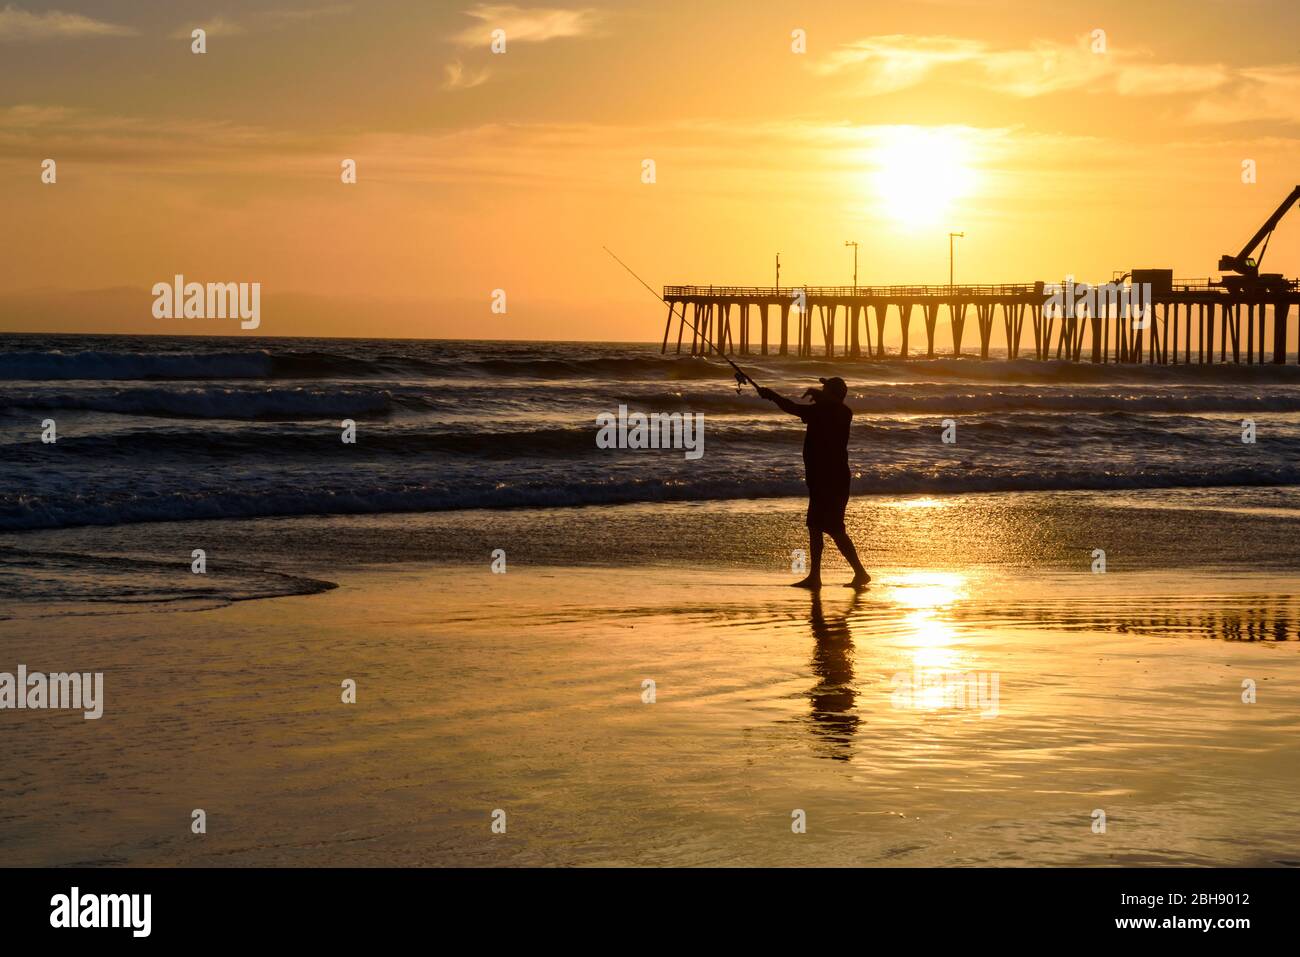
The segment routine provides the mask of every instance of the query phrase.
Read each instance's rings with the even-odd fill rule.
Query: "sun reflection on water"
[[[966,596],[966,576],[953,572],[917,571],[903,573],[891,582],[886,597],[908,611],[902,616],[903,642],[910,652],[912,667],[918,674],[958,670],[963,657],[955,647],[956,632],[952,622],[945,614],[945,610]],[[942,701],[936,701],[932,706],[939,707]]]
[[[966,596],[967,576],[956,572],[915,571],[902,573],[892,578],[886,598],[903,607],[915,609],[940,609],[950,606]]]
[[[881,503],[883,507],[905,509],[919,509],[923,508],[936,509],[945,508],[948,503],[941,499],[930,496],[922,496],[892,501],[885,501]]]

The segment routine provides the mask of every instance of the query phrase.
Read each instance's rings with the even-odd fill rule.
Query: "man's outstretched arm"
[[[812,406],[802,405],[780,395],[767,387],[758,387],[757,392],[760,397],[773,402],[784,412],[802,418],[804,412]]]

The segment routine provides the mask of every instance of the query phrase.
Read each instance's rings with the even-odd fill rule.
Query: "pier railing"
[[[681,285],[664,286],[664,299],[703,298],[762,298],[769,299],[790,298],[801,293],[808,298],[881,298],[967,296],[1029,296],[1043,293],[1043,283],[1029,284],[967,285],[813,286],[762,287]]]
[[[957,285],[893,285],[757,287],[716,285],[671,285],[663,287],[663,298],[668,299],[788,299],[801,294],[807,298],[869,299],[1018,297],[1047,296],[1064,280],[1049,283]],[[1211,295],[1226,299],[1233,298],[1224,285],[1207,278],[1175,279],[1168,291],[1176,294]],[[1075,280],[1075,288],[1082,290],[1086,284]],[[1261,297],[1270,302],[1276,297]],[[1297,284],[1290,283],[1293,294]],[[1100,284],[1087,284],[1097,289]],[[1113,285],[1126,286],[1125,281]]]

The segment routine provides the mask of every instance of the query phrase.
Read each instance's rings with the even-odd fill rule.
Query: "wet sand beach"
[[[185,576],[192,534],[203,533],[218,581],[228,551],[244,566],[331,579],[336,589],[257,600],[82,601],[79,615],[39,602],[8,606],[0,631],[8,668],[103,670],[106,714],[96,722],[68,712],[10,712],[0,782],[0,840],[10,864],[263,865],[1297,865],[1300,706],[1300,605],[1293,571],[1294,514],[1284,507],[1197,506],[1180,525],[1177,508],[1058,494],[855,499],[849,514],[876,580],[861,596],[831,583],[818,598],[787,586],[795,576],[777,563],[801,544],[799,501],[493,513],[492,522],[510,522],[507,573],[494,574],[479,538],[506,530],[474,515],[164,525],[9,536],[5,547],[76,552],[91,540],[140,557],[171,541]],[[1055,529],[1126,529],[1133,548],[1113,547],[1107,573],[1093,574],[1086,534],[1047,532],[997,563],[976,542],[996,542],[1042,508],[1056,512]],[[374,556],[386,539],[391,562],[343,565],[317,541]],[[646,530],[671,540],[676,560],[645,561]],[[1215,563],[1195,562],[1199,540],[1216,542]],[[206,810],[207,834],[190,833],[192,809]],[[340,701],[343,680],[356,680],[356,704]],[[1160,535],[1172,527],[1184,550],[1167,548]],[[491,832],[495,810],[505,811],[506,833]],[[827,582],[847,580],[847,568],[829,566]],[[1253,682],[1256,703],[1243,703],[1243,682]]]

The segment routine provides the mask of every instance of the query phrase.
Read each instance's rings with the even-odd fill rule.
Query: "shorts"
[[[850,495],[849,482],[840,483],[809,485],[809,502],[806,522],[809,529],[830,534],[836,534],[845,530],[845,512]]]

